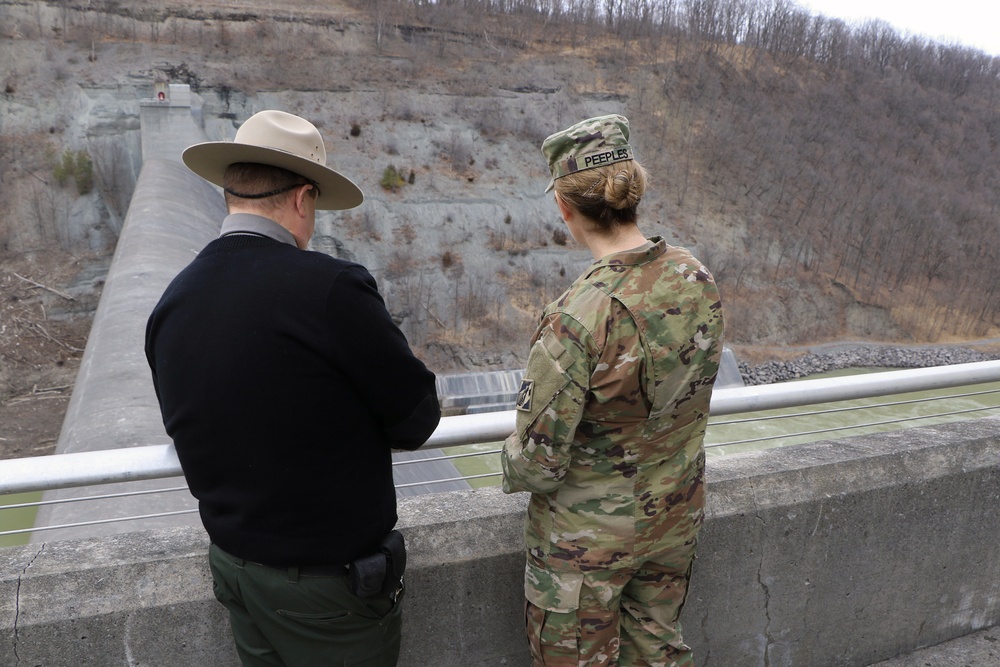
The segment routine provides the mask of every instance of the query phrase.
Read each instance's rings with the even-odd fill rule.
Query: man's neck
[[[219,235],[242,234],[252,234],[266,237],[284,243],[298,247],[295,237],[288,229],[268,217],[253,213],[233,211],[223,222]]]
[[[294,240],[294,244],[300,249],[304,249],[308,243],[308,237],[303,238],[301,231],[296,224],[297,218],[284,209],[264,211],[247,207],[230,207],[230,215],[239,214],[245,214],[255,216],[266,219],[281,227],[289,233]]]

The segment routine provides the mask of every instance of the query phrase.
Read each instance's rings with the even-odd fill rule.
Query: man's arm
[[[412,352],[403,334],[392,320],[377,289],[374,278],[362,266],[351,266],[340,274],[328,298],[326,315],[330,324],[332,353],[338,364],[350,378],[373,414],[377,417],[393,448],[415,450],[427,440],[439,423],[440,413],[434,375]]]
[[[156,314],[155,309],[148,318],[145,330],[144,345],[144,351],[147,362],[151,372],[152,383],[157,400],[162,410],[162,405],[160,397],[160,392],[157,374],[153,337],[154,321]]]

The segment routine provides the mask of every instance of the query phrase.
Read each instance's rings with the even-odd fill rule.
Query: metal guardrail
[[[1000,360],[956,365],[807,380],[779,384],[716,389],[710,409],[714,417],[750,412],[953,387],[1000,381]],[[111,483],[174,477],[183,473],[172,445],[154,445],[119,449],[0,461],[0,495]],[[442,448],[503,440],[515,427],[515,410],[501,412],[445,417],[423,448]]]

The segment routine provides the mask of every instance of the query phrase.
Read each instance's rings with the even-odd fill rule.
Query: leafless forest
[[[589,47],[593,58],[618,66],[631,109],[657,119],[659,151],[646,158],[669,190],[671,215],[695,228],[707,217],[733,230],[733,246],[706,244],[702,253],[721,281],[733,319],[750,325],[762,295],[775,292],[793,300],[805,284],[847,291],[854,300],[890,312],[898,336],[924,340],[991,335],[997,322],[1000,173],[1000,96],[1000,60],[972,49],[903,36],[881,21],[857,25],[813,15],[784,0],[583,0],[560,2],[470,0],[435,4],[381,3],[369,11],[383,23],[416,20],[467,32],[477,25],[494,26],[495,36],[482,29],[483,41],[543,49]],[[754,339],[752,328],[735,334],[746,343]],[[839,332],[816,330],[817,338]]]

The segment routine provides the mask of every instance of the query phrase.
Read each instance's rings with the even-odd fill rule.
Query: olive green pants
[[[297,568],[279,569],[250,562],[231,556],[213,544],[210,548],[209,557],[216,598],[229,610],[232,629],[238,653],[244,667],[395,667],[399,656],[401,625],[401,599],[394,602],[387,597],[359,598],[349,591],[346,573],[318,576],[301,575]]]

